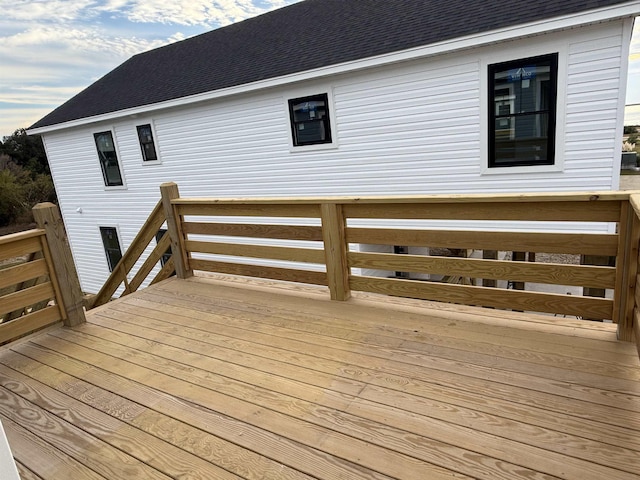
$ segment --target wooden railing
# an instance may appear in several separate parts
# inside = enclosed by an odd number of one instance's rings
[[[73,262],[57,207],[51,204],[40,204],[34,208],[34,215],[40,228],[0,237],[0,261],[7,262],[13,260],[9,266],[0,270],[0,344],[4,344],[17,338],[58,322],[63,322],[67,325],[76,325],[84,320],[81,295]]]
[[[628,286],[628,294],[632,299],[631,306],[625,314],[630,316],[629,322],[630,326],[624,331],[629,336],[623,336],[622,339],[635,342],[640,356],[640,287],[640,251],[640,194],[630,194],[631,217],[630,224],[627,229],[627,234],[629,241],[629,246],[628,246],[630,261],[627,267],[629,272],[627,274],[631,279]]]
[[[170,246],[173,254],[150,282],[155,283],[175,273],[182,279],[199,270],[328,286],[332,300],[348,300],[351,290],[469,305],[609,320],[618,324],[619,339],[640,343],[640,292],[635,288],[640,280],[640,193],[550,194],[344,198],[226,199],[180,198],[176,184],[162,184],[161,198],[109,279],[90,305],[94,307],[109,300],[123,282],[125,295],[140,287]],[[84,321],[83,299],[69,246],[57,207],[42,203],[33,209],[39,229],[0,238],[0,260],[21,256],[25,262],[3,269],[0,278],[0,344],[55,322],[75,325]],[[604,258],[600,265],[526,262],[500,259],[495,251],[579,255],[583,258]],[[492,259],[391,253],[394,245],[494,252]],[[470,280],[459,284],[367,274],[368,270],[463,277]],[[581,287],[609,293],[600,297],[535,291],[536,284]],[[165,221],[169,232],[145,258],[143,254]],[[363,250],[362,245],[386,246],[388,253]],[[507,288],[483,286],[489,280],[506,282]],[[507,286],[526,282],[527,290],[514,290]],[[460,227],[470,220],[474,229]],[[137,264],[136,274],[127,279]],[[574,233],[580,228],[589,233]]]
[[[110,301],[120,286],[124,284],[123,296],[136,291],[143,283],[171,245],[170,236],[164,235],[139,267],[129,282],[128,277],[149,245],[156,237],[157,233],[166,220],[165,211],[161,201],[156,205],[131,244],[124,254],[99,292],[88,300],[86,308],[93,308]],[[153,284],[167,278],[175,272],[173,254],[161,268],[149,284]]]
[[[175,251],[181,251],[175,268],[181,278],[197,270],[275,279],[328,286],[333,300],[346,300],[352,290],[478,306],[609,320],[618,323],[619,339],[633,340],[638,231],[628,193],[429,196],[402,198],[373,198],[215,199],[179,198],[175,184],[164,184],[160,190],[172,189],[171,195],[163,193],[165,203],[170,203],[174,226],[170,230]],[[580,255],[583,260],[594,257],[615,259],[615,266],[600,265],[526,262],[501,259],[466,258],[359,251],[356,245],[401,246],[509,252]],[[420,274],[458,276],[473,279],[466,285],[403,278],[387,278],[361,273],[371,270]],[[534,291],[536,284],[601,290],[610,292],[601,298],[583,295]],[[511,287],[514,283],[527,282],[527,290],[482,286],[482,279],[501,280]],[[520,230],[514,228],[496,227],[496,222],[520,222]],[[268,265],[273,260],[290,263],[291,267]],[[460,223],[473,221],[473,228],[460,228]],[[570,233],[581,229],[590,233]],[[428,223],[438,221],[437,228]]]

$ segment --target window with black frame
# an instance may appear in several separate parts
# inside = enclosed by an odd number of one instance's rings
[[[163,254],[160,260],[161,262],[161,266],[163,266],[170,260],[172,253],[171,247],[169,247]],[[156,243],[159,243],[164,236],[166,233],[167,235],[167,229],[159,229],[155,237],[156,239]]]
[[[116,227],[100,227],[100,231],[109,269],[112,272],[121,259],[122,255]]]
[[[111,131],[106,131],[93,134],[101,167],[105,186],[123,186],[123,181],[119,165],[115,146],[112,133]]]
[[[329,117],[328,94],[320,94],[311,96],[298,98],[289,100],[289,111],[291,124],[293,145],[300,146],[331,143],[332,141],[331,127]]]
[[[152,128],[150,124],[143,125],[136,126],[137,129],[138,137],[143,157],[143,161],[154,161],[158,160],[153,135]]]
[[[558,54],[552,54],[489,65],[489,167],[500,167],[546,165],[553,165],[555,160],[556,101],[557,93],[557,74]]]

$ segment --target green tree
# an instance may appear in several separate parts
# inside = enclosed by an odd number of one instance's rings
[[[5,155],[0,155],[0,226],[5,226],[14,222],[20,217],[23,212],[23,206],[22,197],[23,189],[22,184],[29,178],[19,166],[10,161],[9,157]]]
[[[37,203],[47,201],[56,202],[56,196],[46,157],[42,140],[39,136],[28,135],[24,129],[18,129],[10,137],[4,137],[0,145],[0,226],[5,226],[16,223],[28,223],[32,222],[31,208]]]
[[[5,136],[0,144],[0,154],[9,155],[15,164],[22,167],[28,171],[33,178],[39,174],[50,174],[49,167],[42,139],[39,135],[28,135],[25,129],[21,128],[16,130],[11,136]]]
[[[623,133],[623,134],[628,135],[634,134],[638,132],[637,127],[638,126],[631,126],[627,125],[629,126],[624,126]]]

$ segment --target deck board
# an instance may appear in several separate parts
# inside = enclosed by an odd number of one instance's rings
[[[640,364],[634,345],[615,341],[613,325],[482,309],[360,295],[347,302],[328,301],[325,290],[301,287],[277,288],[272,283],[202,278],[179,280],[173,278],[88,312],[87,323],[77,327],[53,329],[0,350],[0,414],[21,472],[30,478],[83,478],[410,479],[467,478],[490,479],[634,479],[640,475]]]

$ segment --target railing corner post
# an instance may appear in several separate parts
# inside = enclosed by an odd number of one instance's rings
[[[174,207],[171,201],[180,197],[177,184],[173,182],[168,182],[160,185],[161,196],[166,218],[167,228],[171,241],[172,254],[174,261],[176,276],[182,279],[193,276],[193,270],[189,268],[188,256],[182,231],[181,220]]]
[[[321,210],[322,232],[324,243],[325,259],[328,284],[332,300],[344,301],[350,297],[349,276],[349,270],[347,256],[347,252],[348,248],[345,235],[346,224],[341,205],[330,203],[321,203]]]
[[[619,271],[618,280],[616,284],[616,291],[614,297],[617,301],[614,307],[614,321],[617,325],[617,336],[619,340],[628,341],[634,341],[634,326],[636,307],[638,295],[637,291],[638,287],[637,282],[640,233],[640,220],[638,216],[638,199],[635,195],[631,195],[628,201],[622,204],[622,212],[618,234],[620,238],[618,255],[616,261],[616,267]]]
[[[65,326],[74,326],[85,322],[84,300],[77,272],[60,212],[57,206],[51,203],[38,203],[32,210],[35,220],[39,228],[44,230],[54,269],[51,273],[56,276],[59,286],[63,304],[66,311],[67,317],[64,321]]]

